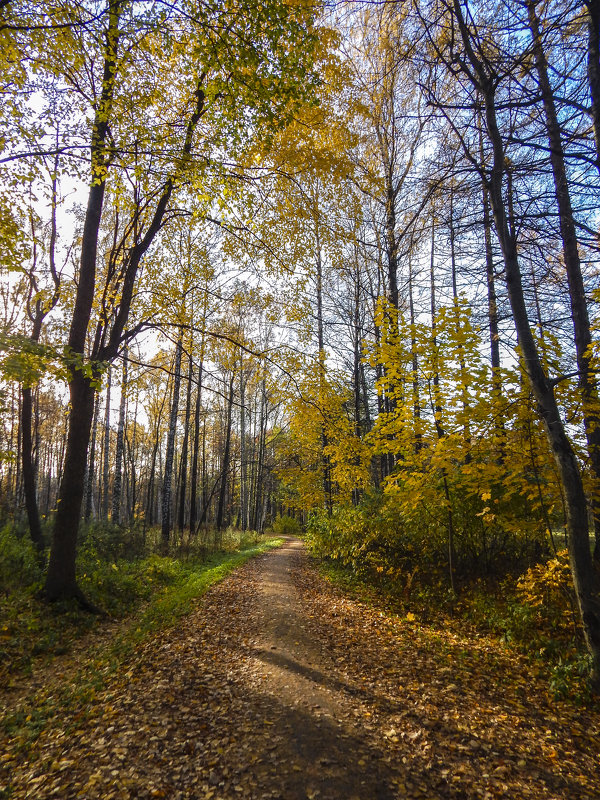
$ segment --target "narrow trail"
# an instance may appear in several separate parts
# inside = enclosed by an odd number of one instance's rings
[[[373,800],[458,798],[550,798],[554,800],[596,800],[600,794],[600,720],[598,714],[554,705],[530,678],[514,655],[491,649],[486,640],[469,640],[389,617],[340,593],[320,577],[298,541],[290,538],[282,548],[253,560],[208,592],[195,611],[170,631],[146,642],[94,701],[41,735],[29,759],[12,755],[0,763],[0,797],[43,799],[150,798],[209,800]]]

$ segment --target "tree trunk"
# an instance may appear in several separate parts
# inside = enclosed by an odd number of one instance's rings
[[[319,234],[318,221],[315,220],[316,254],[316,288],[317,310],[318,377],[319,399],[319,405],[323,409],[326,370],[325,357],[322,299],[322,258]],[[333,506],[332,500],[331,467],[329,457],[326,452],[328,440],[325,424],[322,424],[321,429],[322,482],[324,498],[324,505],[329,515],[331,515]]]
[[[203,361],[202,357],[198,369],[198,375],[196,401],[194,419],[194,429],[193,448],[190,487],[190,535],[196,534],[197,507],[198,505],[197,496],[198,474],[199,449],[201,404],[203,371]],[[201,350],[203,354],[203,343]]]
[[[444,440],[445,434],[442,416],[443,412],[440,388],[438,361],[437,327],[436,318],[437,313],[436,304],[435,273],[435,221],[432,216],[431,250],[430,257],[430,281],[431,327],[433,358],[433,381],[434,421],[438,440]],[[448,555],[448,572],[451,590],[455,594],[455,537],[453,513],[446,469],[442,467],[442,478],[447,509],[448,543],[447,549]]]
[[[528,15],[533,41],[536,66],[543,101],[555,191],[559,213],[560,230],[571,306],[584,424],[593,477],[591,501],[595,532],[595,558],[600,567],[600,405],[596,383],[590,361],[592,340],[589,316],[579,254],[576,228],[572,209],[559,122],[548,74],[548,67],[539,28],[539,20],[532,0],[527,0]]]
[[[173,391],[168,430],[162,493],[162,513],[161,536],[163,549],[167,553],[170,539],[171,519],[171,508],[172,480],[175,448],[175,444],[181,376],[182,340],[180,335],[176,346],[173,383]]]
[[[127,388],[128,373],[127,372],[127,345],[125,345],[123,353],[123,363],[119,415],[116,442],[115,467],[113,484],[112,505],[112,522],[116,524],[120,524],[120,518],[122,499],[122,474],[124,443],[125,415],[126,410]]]
[[[225,500],[227,489],[227,482],[229,471],[231,437],[232,419],[232,411],[234,395],[234,373],[233,369],[230,380],[226,419],[225,442],[221,471],[221,481],[216,522],[216,526],[218,531],[222,530],[224,517]]]
[[[414,440],[414,446],[415,452],[419,451],[422,445],[421,422],[421,407],[419,383],[419,370],[418,355],[416,335],[416,322],[413,295],[413,274],[412,261],[409,261],[409,307],[411,330],[411,366],[413,405],[413,414],[415,431]]]
[[[256,467],[255,494],[253,508],[253,520],[252,529],[259,531],[260,525],[260,511],[262,503],[263,487],[263,474],[266,439],[266,397],[265,382],[263,378],[261,385],[261,397],[259,423],[259,438],[257,450]]]
[[[23,387],[22,392],[20,428],[21,426],[21,451],[23,482],[26,509],[31,539],[38,551],[42,551],[44,546],[37,499],[36,480],[36,471],[33,456],[33,439],[32,435],[33,421],[33,400],[31,387]]]
[[[133,429],[129,451],[130,459],[129,457],[131,479],[130,484],[131,491],[130,498],[130,503],[128,495],[128,511],[129,519],[135,519],[135,514],[137,503],[138,484],[137,467],[137,438],[138,428],[137,424],[139,405],[139,391],[137,391],[134,410]]]
[[[82,236],[80,264],[77,287],[67,346],[72,358],[70,366],[71,376],[69,383],[70,404],[66,453],[45,588],[46,595],[51,600],[64,596],[75,596],[85,605],[83,596],[77,585],[75,577],[75,562],[79,521],[83,496],[83,486],[93,409],[94,391],[91,378],[84,376],[82,364],[95,290],[97,247],[105,193],[107,168],[110,156],[107,144],[117,65],[117,52],[119,40],[119,23],[123,0],[108,0],[108,24],[105,41],[103,77],[100,94],[96,107],[91,146],[90,186]],[[92,379],[99,377],[93,373]]]
[[[75,570],[75,553],[84,486],[84,477],[86,469],[87,451],[93,414],[95,388],[90,380],[84,376],[81,370],[76,370],[69,384],[70,398],[67,444],[51,549],[45,585],[45,594],[49,600],[56,600],[62,597],[76,597],[88,610],[94,610],[90,603],[86,601],[77,584]]]
[[[193,378],[193,362],[190,354],[189,361],[184,428],[184,437],[181,456],[181,472],[179,499],[178,527],[182,535],[184,531],[187,490],[187,477],[189,432],[191,408],[191,393]]]
[[[465,451],[465,463],[469,462],[471,458],[471,437],[469,419],[469,407],[468,386],[470,382],[466,367],[465,356],[460,323],[460,309],[457,285],[457,272],[455,242],[454,211],[454,187],[450,189],[450,218],[449,222],[453,300],[453,309],[455,317],[455,330],[456,334],[460,376],[462,410],[463,414],[463,428]]]
[[[590,90],[591,110],[596,148],[596,166],[600,174],[600,0],[585,0],[585,4],[588,10],[588,79]]]
[[[62,480],[52,549],[46,587],[49,598],[73,594],[83,600],[74,580],[78,525],[83,493],[83,476],[93,411],[93,392],[91,401],[82,384],[92,384],[99,376],[98,363],[113,360],[122,342],[131,306],[137,273],[142,259],[160,230],[175,184],[175,176],[191,153],[195,128],[203,112],[205,96],[201,86],[204,76],[200,76],[194,97],[195,105],[185,131],[185,139],[173,174],[164,183],[153,214],[144,234],[139,233],[136,243],[131,247],[123,264],[119,303],[111,322],[110,334],[105,344],[105,329],[99,321],[90,357],[91,377],[84,377],[86,342],[96,286],[96,259],[106,180],[113,145],[110,130],[113,97],[118,66],[119,19],[124,4],[123,0],[108,0],[108,24],[104,44],[104,73],[94,119],[91,148],[90,187],[82,237],[80,266],[75,301],[67,345],[71,363],[69,431],[66,461]],[[66,567],[59,566],[66,558],[71,562]],[[84,463],[81,476],[77,477],[76,471]]]
[[[91,517],[94,507],[94,491],[95,469],[95,455],[100,396],[97,391],[95,397],[90,449],[89,453],[87,474],[86,487],[86,500],[84,517],[87,523]]]
[[[490,213],[488,190],[484,185],[482,190],[483,198],[483,217],[486,263],[486,277],[488,301],[488,324],[490,340],[490,361],[492,369],[494,390],[500,393],[501,387],[499,371],[500,365],[499,334],[498,320],[497,297],[495,287],[495,279],[491,232],[492,223]]]
[[[106,391],[104,428],[103,451],[102,501],[102,519],[108,520],[109,495],[109,476],[110,454],[110,442],[111,384],[112,370],[110,364],[107,373],[107,386]]]
[[[496,116],[495,84],[472,47],[470,30],[464,20],[459,0],[454,0],[453,9],[465,50],[465,55],[473,69],[472,78],[484,101],[487,132],[493,151],[493,162],[487,181],[495,225],[505,264],[508,294],[526,372],[529,379],[557,466],[564,495],[569,559],[586,641],[592,661],[590,680],[595,689],[600,689],[600,611],[599,584],[591,556],[587,504],[578,460],[564,428],[551,384],[544,372],[529,322],[524,296],[516,239],[507,220],[503,197],[503,182],[506,166],[504,147]]]
[[[242,531],[246,531],[248,527],[247,498],[247,464],[246,441],[246,413],[245,402],[246,382],[244,374],[243,361],[243,354],[240,349],[240,519]]]

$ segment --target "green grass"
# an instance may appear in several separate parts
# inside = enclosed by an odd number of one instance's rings
[[[167,617],[185,607],[189,600],[226,574],[230,563],[232,568],[265,546],[265,539],[251,532],[243,533],[231,529],[182,546],[174,542],[171,555],[165,556],[154,553],[161,538],[152,530],[142,539],[139,531],[101,524],[83,530],[78,554],[77,571],[79,585],[88,599],[114,620],[122,620],[149,604],[146,613]],[[8,526],[0,530],[0,681],[7,684],[28,674],[34,661],[68,653],[76,642],[100,625],[98,618],[82,610],[76,601],[65,601],[49,605],[40,599],[45,567],[38,559],[27,536],[19,535]]]
[[[191,612],[197,602],[207,590],[249,559],[281,544],[278,538],[238,537],[236,550],[230,534],[226,543],[231,549],[214,553],[205,558],[190,555],[185,561],[169,556],[151,555],[131,562],[121,561],[109,563],[99,559],[94,570],[82,575],[82,584],[92,600],[105,606],[111,595],[113,619],[120,620],[119,630],[108,645],[101,640],[94,642],[93,628],[103,631],[103,621],[81,610],[73,603],[49,606],[35,597],[35,583],[9,593],[0,603],[0,660],[9,679],[26,684],[27,674],[35,658],[53,658],[67,652],[87,633],[85,654],[74,665],[75,674],[66,682],[43,688],[24,700],[20,707],[10,709],[0,721],[0,728],[12,741],[14,747],[27,752],[40,733],[59,714],[74,710],[83,715],[97,693],[106,687],[111,675],[134,654],[136,647],[151,636],[176,624],[178,619]]]

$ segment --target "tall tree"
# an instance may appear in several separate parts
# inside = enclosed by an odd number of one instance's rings
[[[562,420],[555,393],[555,384],[544,369],[540,353],[531,329],[524,291],[513,205],[512,173],[499,116],[501,79],[507,74],[503,65],[497,66],[498,49],[482,26],[478,26],[471,11],[458,0],[440,3],[441,16],[435,16],[441,24],[435,32],[430,29],[430,42],[439,61],[449,73],[469,85],[481,101],[486,135],[491,151],[491,162],[488,170],[479,161],[462,136],[467,156],[478,169],[489,195],[496,233],[502,252],[506,274],[507,289],[525,369],[557,465],[565,500],[567,536],[571,570],[588,647],[592,661],[591,679],[595,686],[600,686],[600,582],[592,564],[586,498],[579,462]]]
[[[161,534],[163,549],[168,552],[171,530],[172,492],[176,434],[179,406],[179,398],[181,378],[181,365],[183,350],[183,343],[181,333],[176,345],[173,373],[173,381],[167,441],[163,479],[161,509],[162,507]]]
[[[128,356],[127,345],[125,345],[123,352],[123,358],[120,401],[115,453],[115,465],[113,485],[112,506],[112,522],[118,525],[121,520],[122,490],[123,466],[125,434],[125,422],[128,384]]]
[[[98,18],[100,47],[89,64],[81,64],[77,53],[75,68],[94,76],[92,91],[99,85],[93,104],[94,117],[91,130],[88,202],[83,227],[78,279],[67,344],[69,375],[70,413],[66,456],[45,589],[50,600],[70,594],[86,604],[75,578],[76,539],[83,493],[83,478],[93,412],[94,387],[99,378],[102,363],[113,360],[122,344],[134,334],[127,327],[141,264],[167,219],[175,196],[194,167],[192,153],[199,140],[198,125],[203,117],[213,132],[202,139],[206,150],[200,163],[220,155],[225,145],[242,137],[245,131],[267,131],[275,118],[280,125],[314,85],[311,62],[316,42],[310,10],[272,0],[273,16],[245,2],[243,15],[237,3],[224,3],[196,14],[174,6],[171,14],[145,15],[145,10],[120,0],[108,0],[106,12]],[[98,247],[109,172],[117,185],[121,175],[131,175],[135,191],[128,201],[129,219],[115,240],[107,261],[105,286],[97,287]],[[183,76],[178,97],[167,97],[151,76],[135,70],[154,70],[155,79],[163,80],[165,62]],[[88,350],[88,337],[95,297],[99,299],[100,315]],[[120,210],[126,179],[113,196],[115,212]],[[119,175],[110,169],[117,154],[124,172]],[[300,59],[288,45],[288,38],[302,46]],[[142,152],[153,167],[145,172],[140,163]],[[138,105],[134,123],[129,102],[134,96]],[[146,141],[143,147],[129,145],[136,136]],[[166,120],[159,133],[154,124],[159,117]],[[136,128],[133,138],[125,127],[128,121]],[[97,62],[103,63],[100,76],[93,73]],[[306,69],[310,73],[307,82],[298,80]],[[120,134],[122,150],[114,140]]]

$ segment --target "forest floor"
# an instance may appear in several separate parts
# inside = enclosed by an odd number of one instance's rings
[[[530,666],[495,640],[422,624],[411,615],[401,618],[346,595],[323,578],[297,539],[288,539],[283,547],[252,560],[207,592],[194,611],[172,628],[139,644],[133,657],[119,667],[99,690],[46,726],[28,748],[10,739],[0,743],[0,798],[78,798],[192,798],[200,800],[369,800],[457,798],[544,798],[593,800],[600,796],[600,713],[549,700],[544,682],[532,675]],[[51,668],[63,683],[73,678],[56,657]]]

